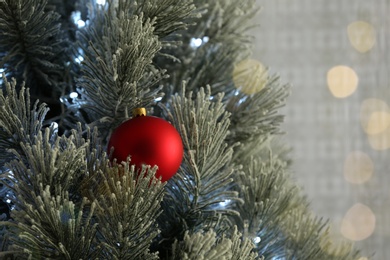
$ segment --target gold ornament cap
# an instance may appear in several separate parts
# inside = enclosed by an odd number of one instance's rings
[[[133,108],[132,114],[133,112],[133,117],[145,116],[147,115],[146,110],[145,108],[135,108],[134,110]]]

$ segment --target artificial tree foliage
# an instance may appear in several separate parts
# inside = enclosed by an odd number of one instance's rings
[[[312,214],[305,193],[295,184],[289,167],[291,162],[280,128],[284,118],[278,111],[285,103],[291,89],[274,74],[268,77],[262,89],[249,95],[233,79],[233,70],[239,62],[250,58],[253,38],[248,31],[253,25],[253,17],[259,9],[254,0],[178,0],[72,0],[0,0],[0,68],[2,73],[0,99],[0,161],[1,165],[0,184],[0,258],[7,259],[359,259],[359,252],[349,244],[334,246],[330,240],[328,222]],[[150,115],[158,116],[170,122],[178,131],[183,141],[184,153],[182,164],[174,177],[165,183],[154,177],[159,165],[145,165],[141,169],[132,164],[131,156],[124,162],[113,161],[106,145],[115,128],[130,118],[132,109],[144,106]]]

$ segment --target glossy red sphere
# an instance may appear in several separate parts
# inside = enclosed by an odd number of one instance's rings
[[[121,124],[112,134],[108,146],[108,153],[114,147],[113,157],[119,162],[125,161],[129,155],[132,163],[140,167],[144,164],[153,166],[157,164],[158,168],[156,173],[156,177],[161,178],[163,182],[169,180],[178,170],[182,161],[183,155],[183,147],[181,138],[178,132],[170,123],[160,118],[151,116],[139,116],[131,119]]]

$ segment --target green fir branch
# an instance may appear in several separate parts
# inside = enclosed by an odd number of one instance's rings
[[[183,166],[183,170],[179,176],[186,178],[193,182],[193,187],[187,184],[190,194],[194,195],[192,209],[207,210],[219,203],[229,199],[237,199],[234,191],[226,191],[232,181],[232,174],[235,167],[230,164],[233,150],[224,142],[228,132],[230,114],[226,112],[222,103],[222,95],[218,96],[211,100],[210,89],[206,91],[202,89],[197,93],[195,101],[178,94],[173,97],[170,105],[172,108],[170,113],[166,110],[168,118],[178,130],[182,137],[185,151]],[[188,95],[191,97],[192,93]]]
[[[228,260],[247,260],[262,259],[257,257],[257,254],[252,252],[253,244],[247,239],[242,240],[241,235],[235,227],[231,238],[226,237],[218,238],[217,234],[213,230],[203,233],[204,232],[199,232],[192,234],[186,233],[182,242],[176,241],[173,245],[173,256],[169,259],[176,260],[219,260],[223,259]]]
[[[21,143],[21,154],[15,150],[12,151],[18,159],[6,164],[6,167],[11,170],[6,174],[5,179],[11,182],[10,189],[16,194],[25,200],[29,204],[34,205],[34,198],[31,194],[38,194],[43,188],[50,187],[50,191],[53,196],[57,194],[63,194],[72,188],[73,183],[82,175],[85,168],[85,151],[84,147],[76,147],[73,142],[73,137],[59,137],[51,132],[51,128],[46,128],[44,134],[38,133],[35,137],[33,143]],[[17,206],[20,201],[14,201]]]
[[[290,211],[284,222],[284,231],[287,238],[285,245],[285,257],[288,259],[313,259],[328,260],[330,259],[339,260],[343,259],[348,260],[355,260],[360,259],[361,255],[358,251],[353,249],[350,243],[343,243],[334,249],[330,248],[329,242],[328,225],[328,221],[324,221],[322,218],[314,217],[312,213],[305,211],[307,210],[302,211],[302,208],[295,208]]]
[[[0,3],[0,33],[2,36],[0,39],[0,68],[4,68],[8,76],[14,76],[20,81],[26,81],[29,86],[34,87],[32,93],[36,96],[40,96],[48,85],[57,86],[63,75],[65,61],[59,58],[63,58],[63,45],[64,40],[60,29],[59,16],[56,12],[51,11],[45,12],[45,8],[48,0],[5,0]],[[52,87],[48,90],[56,93],[61,91]]]
[[[256,250],[260,255],[264,255],[266,259],[278,256],[283,253],[285,249],[286,237],[283,233],[283,227],[284,219],[293,208],[300,207],[307,208],[308,204],[303,198],[299,196],[299,189],[288,180],[289,176],[285,173],[286,169],[286,164],[269,154],[267,157],[251,158],[248,163],[243,165],[242,173],[236,180],[241,192],[240,197],[244,198],[244,203],[237,205],[240,213],[239,217],[235,217],[235,222],[246,237],[253,239],[256,243]]]
[[[229,143],[239,142],[244,144],[247,143],[252,143],[261,136],[266,136],[280,134],[280,126],[284,119],[284,116],[278,113],[278,110],[283,107],[290,92],[288,85],[282,85],[279,81],[279,77],[272,77],[267,80],[267,84],[261,91],[249,96],[241,92],[238,92],[227,101],[226,109],[232,114],[230,132],[228,137]],[[253,154],[251,150],[244,150],[248,154]]]
[[[321,245],[321,232],[323,232],[327,223],[321,219],[312,216],[306,212],[299,209],[295,209],[291,211],[290,215],[285,218],[289,220],[286,222],[286,234],[288,237],[285,244],[285,257],[289,259],[321,259],[322,254]],[[301,228],[304,226],[306,228]]]
[[[198,91],[199,88],[207,85],[211,86],[212,96],[222,92],[229,94],[234,91],[234,86],[232,83],[232,74],[235,63],[249,56],[251,44],[251,37],[248,31],[252,24],[252,20],[258,9],[255,4],[255,0],[234,1],[228,0],[209,1],[201,0],[197,0],[193,2],[201,16],[195,20],[195,25],[189,27],[182,35],[183,46],[179,49],[172,50],[172,55],[179,59],[181,63],[170,63],[163,59],[157,63],[166,68],[171,76],[170,79],[166,80],[164,92],[169,96],[180,91],[181,83],[184,80],[188,81],[187,87],[187,91]],[[198,45],[193,45],[194,40],[198,41]]]
[[[228,146],[224,141],[228,132],[229,122],[229,114],[225,111],[221,101],[223,96],[221,95],[211,100],[210,89],[206,93],[202,88],[193,100],[190,94],[188,99],[183,94],[173,96],[171,101],[168,105],[170,109],[163,107],[166,116],[178,130],[182,137],[185,151],[182,165],[178,172],[166,187],[166,194],[163,204],[164,213],[159,220],[163,228],[164,233],[162,235],[164,241],[172,241],[175,237],[180,240],[186,230],[197,231],[217,226],[219,215],[233,215],[238,213],[231,206],[221,207],[219,203],[230,202],[240,202],[236,191],[232,190],[233,180],[232,175],[237,168],[231,163],[233,148]],[[182,93],[186,92],[184,88]]]
[[[29,89],[25,89],[23,84],[19,86],[20,90],[18,93],[16,89],[18,88],[15,78],[10,83],[7,79],[3,73],[3,76],[5,91],[0,90],[0,106],[2,110],[0,114],[0,164],[3,165],[15,156],[9,152],[9,149],[13,149],[22,154],[22,149],[21,144],[32,144],[36,135],[41,131],[44,119],[48,111],[48,109],[45,104],[39,104],[37,101],[31,108]]]
[[[90,187],[89,191],[90,197],[97,201],[96,221],[99,223],[98,232],[98,237],[102,244],[103,248],[101,259],[158,259],[157,254],[149,252],[149,248],[153,240],[160,233],[155,220],[161,212],[160,204],[163,197],[163,191],[164,185],[154,177],[157,168],[143,167],[142,170],[136,170],[134,166],[130,166],[128,162],[121,165],[112,167],[105,167],[96,171],[94,177],[90,178]]]
[[[172,34],[176,34],[179,32],[187,29],[194,18],[199,17],[199,15],[194,4],[192,0],[147,0],[149,1],[142,0],[144,1],[139,1],[136,12],[138,14],[143,13],[145,17],[151,19],[155,19],[155,34],[166,44],[170,43],[168,36],[172,37]]]
[[[253,27],[253,23],[252,19],[259,10],[255,0],[233,1],[235,0],[218,0],[211,2],[204,0],[194,0],[194,4],[198,7],[207,7],[207,12],[197,24],[195,28],[189,28],[193,31],[199,33],[203,30],[202,35],[207,35],[216,39],[220,39],[221,41],[232,40],[237,43],[250,43],[253,36],[248,35],[248,30]]]
[[[86,200],[83,200],[79,206],[69,200],[69,195],[66,193],[53,196],[49,186],[41,187],[41,191],[37,194],[31,194],[34,204],[29,204],[21,198],[19,202],[23,204],[23,210],[13,210],[13,221],[1,222],[0,224],[8,226],[8,233],[11,244],[6,252],[0,252],[0,257],[5,257],[11,255],[17,258],[28,259],[96,259],[99,255],[100,247],[94,243],[97,224],[93,223],[92,219],[95,208],[94,202],[86,211]]]
[[[83,38],[93,40],[86,52],[85,60],[82,66],[82,75],[78,84],[83,100],[74,108],[79,110],[79,106],[88,113],[93,126],[97,126],[104,137],[109,134],[109,129],[113,129],[129,117],[132,109],[136,107],[149,107],[154,103],[154,99],[159,96],[159,88],[156,88],[157,83],[166,76],[164,70],[157,70],[152,64],[152,59],[161,48],[161,44],[153,33],[154,29],[151,21],[143,22],[142,17],[135,16],[116,18],[113,13],[99,15],[105,22],[102,39],[93,28],[88,28]]]
[[[103,169],[107,164],[108,157],[107,156],[106,149],[103,144],[103,141],[100,136],[97,128],[94,128],[92,131],[87,125],[84,130],[82,126],[79,122],[76,129],[70,130],[73,138],[72,140],[77,148],[85,148],[85,154],[86,164],[85,173],[81,176],[82,180],[89,178],[89,175],[94,173],[98,169]],[[78,189],[82,189],[81,185]]]

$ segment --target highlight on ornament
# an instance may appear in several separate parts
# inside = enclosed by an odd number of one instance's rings
[[[116,159],[118,163],[125,161],[130,157],[131,163],[136,165],[139,170],[143,165],[157,165],[158,169],[156,173],[156,178],[161,178],[162,183],[166,181],[176,174],[181,164],[183,156],[183,146],[181,137],[177,130],[168,122],[160,118],[152,116],[147,116],[145,108],[138,108],[134,110],[133,118],[121,124],[111,135],[108,145],[108,154],[113,147],[112,159]]]

